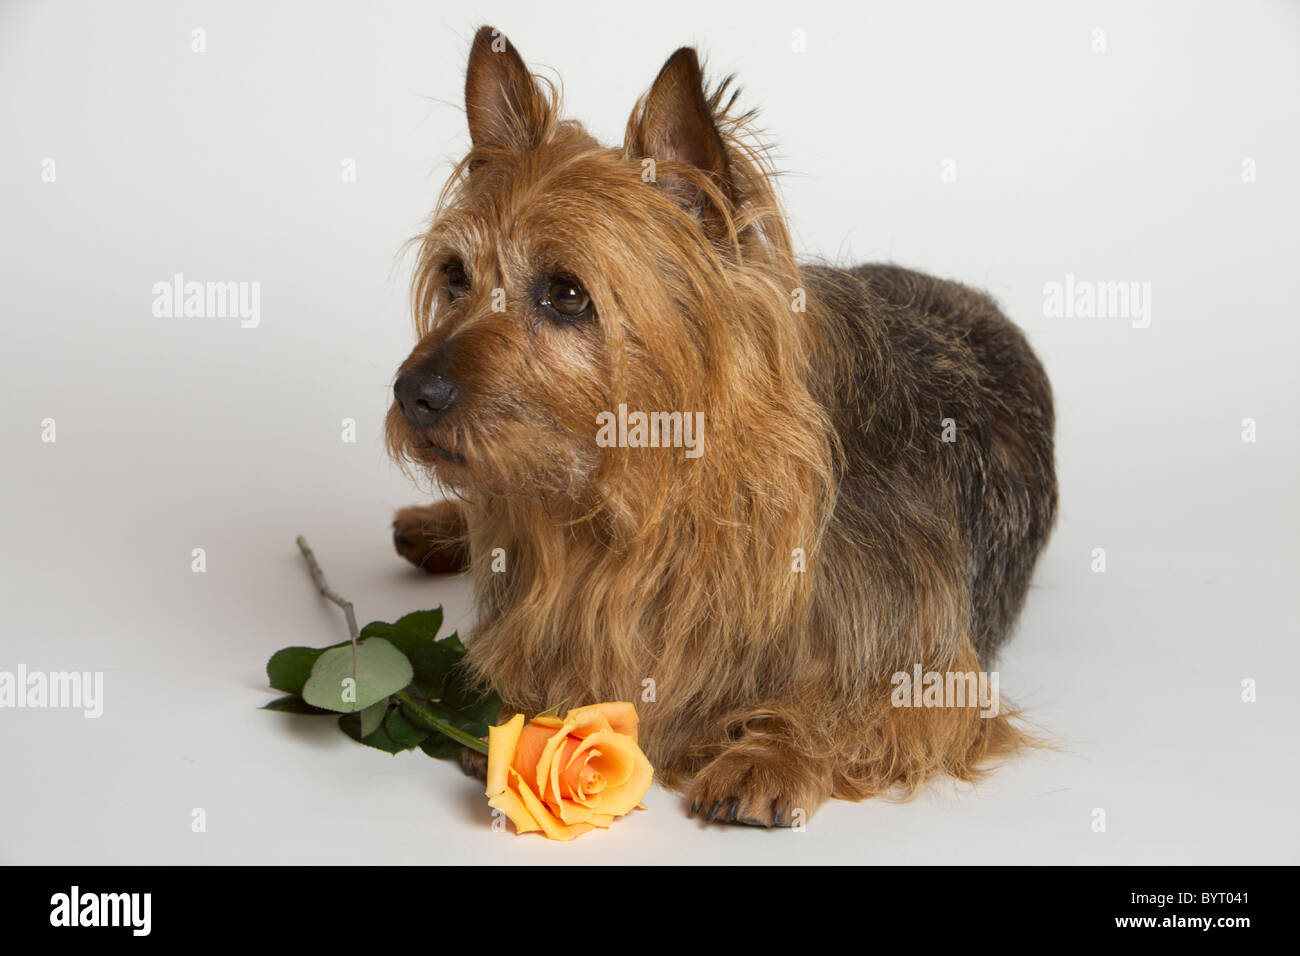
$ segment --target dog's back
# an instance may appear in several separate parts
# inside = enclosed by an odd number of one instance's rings
[[[843,475],[834,528],[917,587],[928,569],[918,566],[915,541],[925,540],[921,563],[947,564],[955,543],[969,588],[972,643],[985,664],[1009,635],[1024,598],[1035,561],[1054,523],[1057,495],[1053,458],[1054,411],[1048,379],[1020,330],[1004,316],[988,295],[963,285],[891,265],[864,265],[845,271],[813,266],[804,273],[824,302],[835,350],[832,373],[824,378],[822,399],[831,411],[843,453]]]

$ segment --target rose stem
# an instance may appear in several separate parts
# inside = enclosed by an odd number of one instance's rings
[[[488,747],[483,741],[443,720],[421,706],[407,691],[403,690],[394,695],[400,699],[403,707],[413,712],[419,722],[427,724],[446,736],[483,755],[488,755]]]
[[[359,635],[353,604],[329,587],[312,550],[308,545],[303,536],[299,535],[295,540],[308,565],[313,581],[323,596],[343,609],[346,617],[354,658],[354,674],[356,669],[357,646]]]

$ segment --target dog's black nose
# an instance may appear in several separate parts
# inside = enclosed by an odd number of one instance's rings
[[[441,375],[415,367],[404,372],[397,379],[394,385],[394,393],[402,413],[413,425],[422,428],[432,425],[454,404],[458,394],[456,386],[449,380]]]

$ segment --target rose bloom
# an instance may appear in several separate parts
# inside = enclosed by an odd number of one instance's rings
[[[538,717],[527,723],[521,713],[503,725],[490,728],[486,793],[491,807],[503,810],[519,833],[541,830],[551,840],[570,840],[594,828],[607,828],[614,819],[637,807],[650,786],[654,770],[637,745],[637,716],[632,703],[618,702],[574,708],[564,718]]]

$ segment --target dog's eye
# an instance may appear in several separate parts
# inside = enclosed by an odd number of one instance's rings
[[[591,299],[582,286],[572,279],[561,277],[552,281],[541,303],[545,307],[566,319],[578,319],[586,316],[591,311]]]
[[[444,275],[446,279],[449,296],[453,300],[461,297],[469,291],[470,287],[469,279],[461,262],[456,259],[445,264],[442,269]]]

